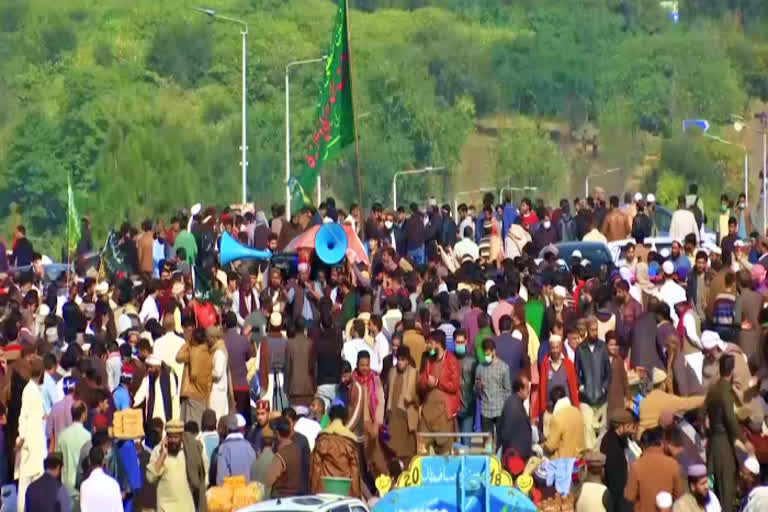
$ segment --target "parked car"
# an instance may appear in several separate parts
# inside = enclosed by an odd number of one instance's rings
[[[314,495],[276,499],[262,502],[239,509],[235,512],[370,512],[370,508],[358,499],[343,496],[328,494]]]
[[[609,273],[615,266],[614,259],[607,245],[600,242],[594,242],[574,241],[572,242],[561,242],[555,245],[557,251],[557,258],[565,261],[567,265],[570,265],[570,260],[572,255],[576,250],[580,251],[582,259],[587,259],[593,267],[598,268],[605,266]],[[538,256],[543,259],[543,253],[549,249],[545,247]]]

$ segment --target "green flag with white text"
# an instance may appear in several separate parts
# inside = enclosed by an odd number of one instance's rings
[[[324,78],[317,97],[315,119],[312,136],[305,147],[304,157],[305,163],[298,179],[290,178],[293,189],[294,205],[311,204],[311,195],[321,168],[325,163],[338,157],[342,149],[354,141],[354,122],[349,53],[346,0],[337,0],[338,7],[324,70]]]

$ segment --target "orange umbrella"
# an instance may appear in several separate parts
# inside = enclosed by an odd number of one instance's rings
[[[348,244],[347,255],[353,254],[356,262],[364,263],[366,266],[370,266],[370,261],[365,246],[350,225],[345,223],[342,226],[347,237]],[[321,226],[319,225],[314,225],[293,239],[288,244],[283,250],[285,252],[297,252],[301,249],[309,249],[314,251],[315,247],[315,240],[317,233]]]
[[[291,240],[283,250],[285,252],[298,252],[299,249],[310,249],[314,251],[316,234],[320,227],[320,225],[314,225]]]
[[[364,263],[366,266],[370,266],[370,260],[364,245],[357,234],[353,229],[351,224],[345,223],[342,226],[347,237],[348,243],[347,255],[349,256],[350,252],[354,254],[356,262]]]

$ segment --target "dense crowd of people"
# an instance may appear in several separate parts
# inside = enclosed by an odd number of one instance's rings
[[[495,452],[513,477],[527,471],[536,482],[529,495],[537,504],[555,495],[571,496],[576,511],[768,511],[768,446],[766,365],[768,238],[756,232],[743,195],[733,204],[725,195],[716,220],[717,243],[703,242],[704,208],[693,187],[672,215],[669,251],[644,244],[657,234],[653,194],[605,198],[601,190],[582,200],[561,200],[556,209],[524,197],[516,207],[509,196],[499,206],[487,195],[480,208],[460,204],[456,219],[447,204],[388,211],[376,203],[365,217],[357,204],[344,211],[329,198],[316,209],[305,208],[288,220],[279,206],[268,219],[264,212],[206,209],[180,213],[169,222],[145,220],[138,230],[126,222],[116,235],[114,259],[120,266],[89,265],[92,245],[87,217],[74,258],[78,273],[52,276],[21,225],[0,257],[2,349],[0,476],[3,506],[17,499],[18,511],[206,510],[206,490],[235,475],[262,484],[269,498],[322,492],[325,477],[350,478],[350,495],[374,502],[378,475],[398,476],[416,454],[449,454],[478,448]],[[292,257],[219,263],[219,242],[225,230],[243,245],[277,254],[311,226],[330,222],[350,224],[367,249],[366,257],[349,250],[341,264],[327,265],[305,245]],[[577,250],[562,258],[556,244],[565,241],[609,242],[629,239],[620,264],[593,264]],[[141,411],[142,437],[118,436],[114,419],[131,410]],[[471,433],[491,433],[488,442],[472,438]]]

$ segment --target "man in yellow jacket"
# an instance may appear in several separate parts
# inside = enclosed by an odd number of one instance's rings
[[[580,458],[586,450],[584,420],[580,410],[571,404],[565,390],[562,386],[557,386],[550,392],[554,405],[546,439],[543,446],[547,453],[551,454],[551,458]]]
[[[680,412],[684,412],[702,407],[706,397],[702,395],[698,396],[682,397],[669,393],[664,390],[664,386],[667,376],[665,372],[655,367],[652,374],[653,390],[641,401],[639,406],[637,439],[639,439],[644,431],[658,426],[660,416],[663,411]]]

